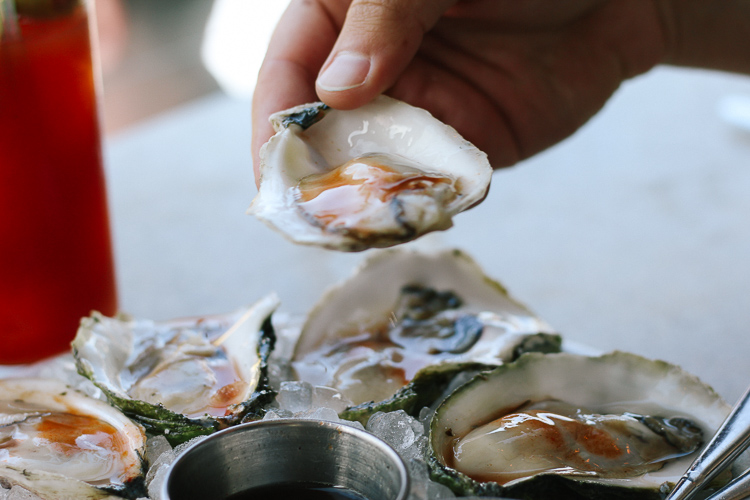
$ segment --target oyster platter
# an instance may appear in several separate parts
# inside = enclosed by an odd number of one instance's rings
[[[403,455],[415,482],[411,499],[454,497],[596,499],[612,498],[663,499],[729,412],[729,407],[712,389],[677,366],[622,352],[591,356],[563,351],[561,335],[510,296],[500,283],[487,276],[467,254],[454,248],[433,253],[393,249],[377,251],[349,278],[326,291],[304,319],[279,313],[280,299],[272,294],[242,310],[222,315],[157,322],[120,316],[112,319],[96,313],[83,319],[70,353],[39,368],[40,378],[6,378],[0,385],[4,437],[0,449],[0,486],[20,486],[44,499],[91,498],[158,498],[158,479],[170,465],[161,457],[149,457],[148,447],[165,447],[172,458],[185,445],[224,428],[261,419],[312,418],[348,423],[381,436]]]
[[[22,489],[31,499],[159,498],[161,483],[173,460],[186,447],[222,429],[262,420],[295,418],[335,421],[367,430],[389,443],[403,458],[411,477],[410,500],[463,497],[545,500],[664,499],[729,413],[730,408],[713,389],[676,365],[623,352],[591,355],[569,347],[558,332],[518,301],[465,252],[455,248],[426,252],[410,247],[385,249],[452,226],[452,216],[481,202],[487,194],[492,170],[484,154],[424,111],[383,96],[360,110],[342,113],[318,103],[294,108],[271,117],[278,133],[262,149],[261,186],[249,211],[294,242],[345,251],[371,250],[350,277],[326,290],[303,318],[284,312],[284,299],[272,292],[245,308],[225,314],[157,322],[124,314],[109,318],[96,312],[82,319],[70,352],[33,366],[7,371],[0,383],[0,499]],[[732,471],[726,471],[706,491],[729,482]]]

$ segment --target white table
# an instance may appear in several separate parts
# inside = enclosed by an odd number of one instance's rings
[[[456,218],[454,229],[425,237],[419,245],[460,247],[476,258],[489,274],[572,341],[603,351],[621,349],[678,363],[711,384],[732,404],[750,383],[750,133],[724,124],[715,111],[719,98],[732,93],[750,94],[750,78],[674,69],[660,69],[626,84],[605,109],[574,137],[517,167],[496,173],[490,195],[480,206]],[[315,303],[325,287],[349,275],[363,254],[344,254],[293,245],[244,212],[256,192],[251,172],[249,103],[215,94],[107,139],[106,150],[122,310],[139,317],[158,319],[230,311],[275,290],[282,297],[281,310],[300,315]]]

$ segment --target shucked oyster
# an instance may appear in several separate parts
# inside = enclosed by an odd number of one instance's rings
[[[295,242],[346,251],[358,251],[373,247],[387,247],[412,240],[426,233],[451,227],[453,216],[480,202],[488,192],[492,170],[485,154],[459,136],[456,131],[433,117],[426,111],[382,95],[369,104],[352,111],[333,110],[320,103],[303,105],[272,115],[271,120],[277,133],[261,149],[260,188],[248,211]]]
[[[551,328],[510,297],[501,285],[484,275],[478,265],[465,254],[457,250],[431,254],[408,251],[385,250],[368,259],[353,277],[328,291],[309,315],[296,345],[292,363],[297,378],[314,384],[336,388],[355,405],[341,414],[344,418],[364,420],[374,411],[403,409],[412,414],[433,403],[459,371],[495,366],[516,357],[519,353],[528,350],[560,351],[560,339]]]
[[[44,498],[64,500],[96,499],[117,496],[133,499],[146,496],[143,475],[146,437],[143,429],[106,403],[86,396],[58,381],[45,379],[8,379],[0,381],[0,483],[4,485],[19,485]]]
[[[481,374],[455,391],[439,406],[431,423],[430,441],[432,477],[464,495],[534,499],[590,500],[608,498],[649,500],[663,499],[696,457],[698,451],[714,433],[729,412],[729,408],[714,391],[676,366],[626,353],[615,353],[597,357],[557,354],[540,355],[532,352],[511,363]]]
[[[207,434],[260,413],[265,404],[273,400],[274,395],[267,385],[267,359],[275,341],[270,317],[279,303],[275,295],[270,295],[246,310],[227,315],[160,323],[103,317],[97,313],[83,320],[72,346],[79,372],[94,382],[105,394],[112,404],[156,434],[163,433],[172,444],[183,442],[197,435]]]

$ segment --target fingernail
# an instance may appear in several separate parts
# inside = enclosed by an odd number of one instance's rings
[[[322,89],[328,91],[341,91],[351,89],[362,85],[366,79],[370,69],[370,62],[369,58],[357,53],[347,52],[343,52],[336,55],[333,61],[317,79],[317,85]]]

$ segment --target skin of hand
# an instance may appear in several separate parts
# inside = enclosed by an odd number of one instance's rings
[[[509,166],[552,145],[573,133],[602,107],[622,82],[669,60],[676,41],[674,8],[665,0],[292,0],[277,26],[258,77],[253,102],[253,149],[255,173],[258,182],[259,149],[274,133],[267,119],[272,113],[300,104],[321,100],[334,108],[353,109],[384,93],[424,109],[451,126],[487,154],[494,168]]]

